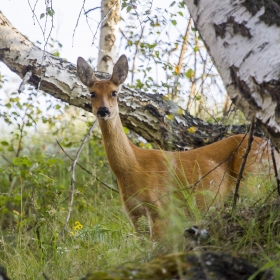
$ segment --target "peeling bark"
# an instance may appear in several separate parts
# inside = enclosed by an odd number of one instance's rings
[[[244,133],[247,129],[246,126],[238,126],[240,125],[226,127],[218,125],[207,123],[200,119],[193,117],[187,113],[183,115],[178,114],[180,107],[171,101],[165,101],[160,94],[150,94],[143,92],[136,92],[124,86],[119,96],[119,101],[120,113],[123,125],[134,131],[155,145],[165,149],[170,149],[179,150],[202,146],[216,141],[228,134]],[[53,56],[49,53],[43,51],[32,43],[16,29],[11,24],[0,11],[0,60],[4,62],[11,70],[23,78],[29,70],[32,74],[29,83],[51,95],[71,105],[79,107],[87,111],[91,111],[90,95],[77,77],[76,66],[71,63],[59,58]],[[101,79],[107,79],[111,76],[105,73],[95,72],[96,76]],[[175,116],[173,121],[169,121],[166,116],[171,113]],[[191,127],[196,127],[197,129],[193,134],[187,130]]]
[[[256,115],[257,122],[270,138],[276,147],[280,150],[280,55],[279,48],[280,26],[280,0],[268,0],[264,1],[252,0],[230,0],[220,1],[216,0],[212,1],[204,0],[195,1],[191,0],[184,0],[188,7],[191,15],[193,17],[196,27],[200,33],[215,64],[223,80],[227,90],[233,102],[245,115],[249,119]]]
[[[120,0],[102,0],[101,20],[102,20],[101,28],[100,33],[99,52],[98,59],[98,71],[102,72],[111,73],[113,68],[113,63],[117,61],[117,56],[116,45],[117,35],[119,31],[120,13]]]

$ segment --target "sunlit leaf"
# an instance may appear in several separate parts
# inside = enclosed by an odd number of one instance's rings
[[[190,68],[185,74],[185,76],[191,80],[194,76],[194,72],[193,69]]]
[[[167,114],[167,119],[169,120],[173,120],[174,119],[174,115],[172,114]]]
[[[193,126],[191,127],[190,127],[187,129],[189,133],[193,134],[194,133],[197,131],[197,127]]]
[[[127,127],[123,127],[123,129],[126,135],[127,134],[129,133],[129,129]]]

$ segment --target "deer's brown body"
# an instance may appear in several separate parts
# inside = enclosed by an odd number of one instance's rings
[[[206,198],[201,191],[208,190],[217,195],[217,200],[222,199],[231,192],[240,169],[241,161],[249,140],[243,135],[236,135],[201,148],[184,152],[171,152],[159,150],[147,150],[139,148],[132,144],[124,133],[118,110],[117,95],[120,86],[127,76],[128,68],[126,56],[121,56],[114,68],[111,80],[98,81],[95,77],[92,69],[82,58],[78,58],[78,74],[81,80],[88,88],[92,96],[92,104],[93,112],[98,118],[103,137],[107,157],[110,165],[116,177],[122,202],[137,232],[138,229],[137,220],[144,215],[149,219],[151,239],[161,237],[165,222],[160,218],[159,209],[164,209],[168,203],[168,194],[175,191],[179,196],[182,191],[194,192],[197,207],[203,209],[207,204]],[[245,169],[246,173],[257,171],[261,160],[267,160],[268,156],[266,149],[265,141],[255,136]]]

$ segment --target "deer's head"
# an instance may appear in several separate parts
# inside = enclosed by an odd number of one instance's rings
[[[118,109],[117,98],[121,85],[125,80],[127,76],[128,72],[128,62],[126,56],[122,55],[114,66],[112,75],[110,80],[99,80],[95,77],[94,72],[90,65],[81,57],[78,58],[77,63],[77,72],[79,77],[83,84],[87,86],[91,96],[92,107],[92,111],[95,116],[100,119],[107,120],[115,117],[119,113]]]

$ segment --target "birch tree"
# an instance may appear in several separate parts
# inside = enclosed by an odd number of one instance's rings
[[[112,73],[113,66],[117,59],[117,48],[116,43],[118,35],[119,30],[120,14],[120,0],[102,0],[101,15],[101,21],[100,38],[99,45],[98,64],[98,68],[97,66],[98,71],[109,73]]]
[[[199,118],[195,118],[186,112],[181,115],[179,106],[175,103],[169,100],[165,100],[161,94],[150,94],[143,92],[135,91],[123,86],[119,99],[120,113],[123,125],[136,132],[157,147],[159,146],[165,149],[174,149],[179,150],[202,146],[218,140],[231,133],[241,133],[246,131],[246,126],[228,126],[218,125],[207,123]],[[82,84],[77,77],[76,70],[76,66],[69,62],[45,52],[31,42],[16,29],[0,11],[0,60],[4,62],[12,71],[16,73],[23,79],[28,72],[32,74],[27,82],[36,87],[40,85],[40,89],[50,94],[56,98],[75,106],[79,107],[87,111],[91,111],[91,104],[89,95],[86,88]],[[108,74],[97,72],[96,76],[100,78],[110,78]],[[175,115],[171,122],[167,116],[171,114]],[[43,54],[46,55],[46,59],[40,64]]]
[[[280,54],[279,49],[280,27],[280,10],[279,1],[237,0],[233,1],[229,0],[222,1],[216,0],[211,1],[205,0],[184,0],[187,5],[196,27],[200,33],[215,64],[221,76],[232,101],[245,115],[249,120],[255,114],[258,123],[271,139],[276,147],[280,148]]]

